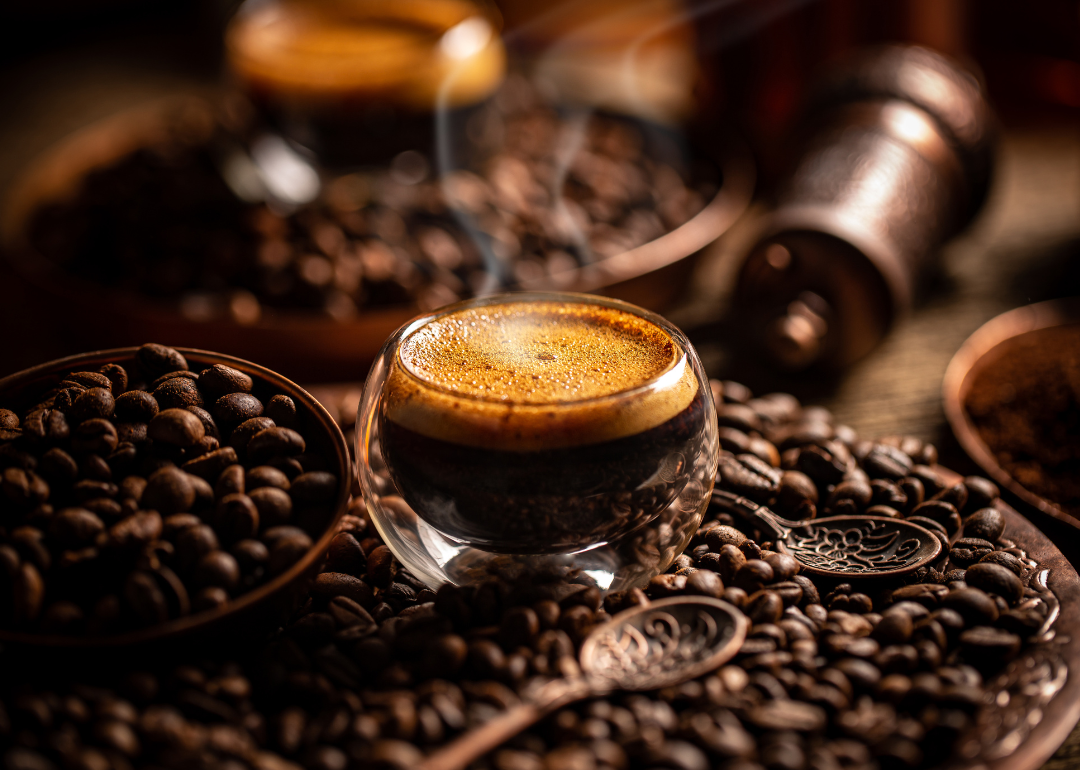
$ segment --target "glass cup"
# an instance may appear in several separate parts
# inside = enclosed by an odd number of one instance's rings
[[[386,342],[369,375],[358,413],[357,458],[359,476],[372,520],[397,558],[427,585],[476,583],[493,576],[505,579],[564,579],[615,592],[642,583],[667,568],[697,530],[714,483],[718,449],[717,423],[709,385],[698,356],[684,335],[665,319],[628,303],[581,294],[523,293],[488,297],[447,306],[405,324]]]

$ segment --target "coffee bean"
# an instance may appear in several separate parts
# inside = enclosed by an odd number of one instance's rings
[[[188,369],[186,360],[178,351],[158,344],[151,343],[142,346],[136,353],[136,360],[139,365],[152,379],[169,372]]]
[[[297,408],[295,403],[292,398],[283,394],[279,394],[272,397],[267,403],[265,409],[265,414],[270,418],[278,425],[285,428],[295,428],[297,420]]]
[[[75,547],[92,542],[104,529],[104,525],[99,517],[87,510],[80,508],[67,508],[58,512],[50,521],[49,535],[65,547]]]
[[[703,568],[686,577],[686,594],[720,598],[724,591],[724,585],[720,577],[714,572]]]
[[[239,583],[240,575],[240,568],[235,558],[227,552],[222,550],[213,550],[203,555],[193,566],[192,580],[196,588],[218,587],[229,593],[233,592]]]
[[[1001,565],[987,562],[979,562],[968,567],[966,575],[966,581],[971,587],[1002,596],[1009,604],[1015,604],[1023,597],[1024,585],[1014,572]]]
[[[198,524],[180,529],[175,536],[175,543],[177,563],[181,571],[190,572],[203,557],[219,548],[219,543],[216,534],[212,528],[204,524]]]
[[[259,416],[245,421],[235,428],[230,435],[228,444],[238,451],[238,453],[245,454],[248,444],[253,437],[258,433],[269,428],[275,427],[274,421],[268,417]]]
[[[230,494],[219,499],[216,504],[214,516],[215,528],[225,543],[232,543],[236,541],[253,537],[258,533],[260,524],[260,512],[252,498],[244,494]]]
[[[875,444],[861,465],[872,478],[881,478],[898,480],[909,474],[913,466],[911,458],[899,448],[884,444]]]
[[[799,572],[801,568],[799,564],[792,556],[782,553],[773,553],[766,557],[765,562],[773,569],[774,580],[781,581],[789,580],[795,576]]]
[[[202,407],[204,402],[201,394],[195,381],[186,377],[177,376],[168,378],[154,388],[152,395],[162,410],[179,409],[190,407]]]
[[[166,467],[152,473],[147,480],[142,497],[142,504],[149,508],[156,510],[164,516],[189,511],[195,503],[196,492],[189,475],[180,469],[173,467]]]
[[[1008,569],[1015,575],[1020,576],[1023,571],[1023,565],[1017,557],[1004,551],[995,551],[981,558],[979,563],[1000,565]]]
[[[992,543],[983,539],[965,537],[956,541],[949,553],[950,560],[954,565],[966,569],[994,551]]]
[[[174,408],[163,410],[150,421],[147,431],[148,435],[152,440],[179,447],[190,447],[199,442],[205,436],[205,428],[197,416],[187,410]]]
[[[263,408],[262,402],[252,394],[239,392],[226,395],[215,401],[212,413],[216,421],[222,429],[228,431],[262,414]]]
[[[106,419],[112,417],[115,406],[115,401],[110,388],[106,387],[91,387],[77,397],[68,413],[71,423],[77,424],[89,419],[97,418]]]
[[[245,478],[245,484],[247,488],[252,490],[264,487],[274,487],[286,491],[290,489],[291,484],[288,477],[280,470],[271,466],[258,466],[247,471]]]
[[[275,487],[262,487],[251,491],[248,497],[254,505],[258,513],[258,518],[264,527],[278,526],[287,523],[292,516],[293,503],[288,493]]]
[[[774,581],[774,573],[772,567],[765,561],[753,559],[747,561],[738,568],[731,581],[732,586],[745,590],[749,594],[761,590],[764,585]]]
[[[199,477],[207,481],[219,479],[225,469],[236,464],[238,459],[236,452],[232,447],[225,447],[204,454],[185,463],[182,467],[185,472]]]
[[[234,368],[220,364],[216,364],[206,369],[202,370],[198,376],[198,387],[213,400],[234,393],[251,393],[253,382],[250,376]]]
[[[968,625],[992,624],[997,619],[999,612],[993,600],[983,591],[978,588],[970,587],[952,591],[943,598],[941,603],[943,608],[954,610],[961,616]]]
[[[780,479],[780,473],[765,462],[753,455],[741,455],[735,456],[722,451],[719,456],[719,461],[717,473],[720,487],[760,502],[765,502],[778,492]]]
[[[744,610],[754,624],[777,623],[783,614],[784,604],[779,594],[770,590],[760,590],[748,597]]]
[[[1005,531],[1005,520],[1001,512],[994,508],[983,508],[970,515],[964,522],[964,537],[969,538],[976,538],[988,541],[992,543],[997,541]]]
[[[976,511],[980,509],[989,507],[1000,495],[998,487],[987,479],[975,476],[969,476],[964,479],[964,483],[968,491],[968,499],[966,508],[971,511]]]
[[[315,504],[332,502],[338,494],[338,478],[333,474],[322,471],[312,471],[300,475],[293,479],[290,492],[294,501],[298,503]]]
[[[968,490],[963,482],[957,482],[941,490],[933,496],[933,500],[939,500],[951,503],[958,511],[964,510],[967,503],[968,497]]]
[[[952,536],[959,531],[961,524],[960,517],[955,506],[948,502],[940,500],[929,500],[915,507],[912,511],[912,516],[924,517],[941,524],[945,529],[947,535]]]
[[[723,525],[711,528],[706,532],[705,539],[710,549],[719,553],[724,545],[730,545],[736,547],[740,546],[747,541],[747,537],[740,531],[734,527]]]
[[[1021,643],[1020,637],[1007,631],[986,626],[980,626],[963,631],[959,637],[961,648],[966,658],[977,665],[997,665],[1012,658],[1019,651]]]
[[[295,528],[289,528],[288,533],[276,538],[272,536],[274,528],[264,533],[263,537],[270,551],[268,569],[270,576],[275,576],[288,570],[312,548],[312,541],[304,532]]]

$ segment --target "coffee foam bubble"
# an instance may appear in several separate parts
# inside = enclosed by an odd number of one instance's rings
[[[416,330],[401,343],[386,386],[385,414],[396,423],[429,437],[476,447],[522,451],[584,445],[629,436],[660,425],[686,408],[698,390],[697,381],[685,355],[663,328],[621,309],[588,304],[536,301],[467,308],[436,319]]]

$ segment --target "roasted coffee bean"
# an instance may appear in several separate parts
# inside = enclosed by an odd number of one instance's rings
[[[687,594],[720,598],[723,594],[725,587],[722,580],[717,573],[706,569],[696,571],[687,577],[685,589]]]
[[[997,541],[1005,531],[1005,519],[1001,512],[994,508],[983,508],[972,514],[964,520],[964,537],[969,538],[976,538],[988,541],[992,543]]]
[[[71,448],[77,453],[107,456],[116,449],[118,442],[118,436],[115,426],[108,420],[101,418],[91,418],[80,423],[71,436]]]
[[[961,632],[959,639],[962,650],[966,659],[977,665],[992,665],[996,666],[1012,658],[1019,651],[1021,643],[1020,637],[1005,630],[984,626],[980,626]]]
[[[899,480],[898,485],[900,489],[907,498],[907,503],[904,510],[908,511],[912,510],[924,501],[925,497],[925,491],[924,486],[921,480],[913,476],[907,476]]]
[[[740,546],[747,541],[747,537],[740,531],[734,527],[723,525],[709,528],[705,535],[706,544],[714,551],[719,552],[724,545],[730,545],[736,547]]]
[[[968,490],[963,482],[958,482],[941,490],[933,496],[933,500],[939,500],[951,503],[958,511],[962,511],[966,506],[968,498]]]
[[[202,396],[195,381],[186,377],[177,376],[171,377],[155,387],[152,394],[162,410],[175,409],[181,409],[191,407],[202,407],[204,403]]]
[[[899,448],[883,444],[875,444],[861,464],[871,478],[882,478],[894,480],[898,480],[909,474],[913,466],[911,458]]]
[[[837,485],[830,494],[824,507],[839,512],[837,505],[843,501],[850,501],[853,505],[852,514],[859,514],[869,504],[873,494],[873,490],[869,484],[858,480],[844,481]]]
[[[287,523],[291,517],[293,506],[292,499],[287,492],[275,487],[262,487],[251,491],[248,497],[254,505],[258,513],[258,519],[264,527],[278,526]]]
[[[179,447],[190,447],[198,443],[205,436],[205,429],[202,423],[196,415],[184,409],[164,409],[150,421],[147,431],[149,438],[155,441]]]
[[[210,438],[217,440],[220,446],[221,435],[216,423],[211,415],[204,408],[197,406],[187,406],[185,409],[198,417],[203,424],[205,436],[204,441]]]
[[[782,553],[774,553],[769,555],[765,559],[766,563],[773,569],[774,576],[774,580],[781,581],[789,580],[799,573],[801,568],[799,564],[792,556]]]
[[[141,503],[146,507],[156,510],[164,516],[189,511],[195,503],[196,491],[192,483],[192,477],[176,467],[165,467],[151,474],[143,491]]]
[[[169,372],[188,369],[187,361],[178,351],[158,344],[150,343],[142,346],[136,353],[136,361],[149,377],[156,378]]]
[[[220,364],[216,364],[201,371],[198,376],[198,386],[210,399],[215,400],[223,396],[238,392],[251,393],[253,382],[250,376],[234,368]]]
[[[97,418],[106,419],[112,417],[115,406],[115,401],[110,387],[91,387],[79,395],[74,401],[68,413],[69,420],[73,424],[77,424],[89,419]]]
[[[219,548],[219,542],[216,534],[212,528],[204,524],[196,524],[179,528],[175,536],[175,543],[177,564],[182,572],[190,572],[203,556],[214,551]],[[163,524],[168,532],[168,526],[176,524],[170,516]]]
[[[216,421],[222,429],[227,431],[240,425],[249,420],[261,416],[263,409],[263,404],[259,399],[248,393],[231,393],[221,397],[214,403],[212,413]]]
[[[250,490],[266,487],[274,487],[287,491],[291,485],[288,477],[280,470],[271,466],[258,466],[246,472],[244,485]]]
[[[311,471],[300,475],[292,480],[290,492],[293,499],[296,503],[316,504],[332,502],[338,493],[338,480],[336,476],[324,471]]]
[[[268,569],[270,576],[275,576],[288,570],[312,548],[312,542],[309,536],[301,530],[294,528],[288,528],[290,532],[280,537],[271,537],[273,529],[267,531],[263,537],[270,551]]]
[[[720,487],[748,497],[759,502],[765,502],[779,490],[780,473],[755,455],[741,455],[735,456],[723,451],[719,454],[719,461],[717,473]]]
[[[231,554],[222,550],[214,550],[205,554],[193,565],[192,582],[197,589],[208,587],[218,587],[230,593],[235,590],[239,583],[240,575],[240,569],[236,560]]]
[[[990,481],[982,477],[970,476],[963,479],[968,492],[967,510],[974,511],[989,507],[1000,495],[998,487]]]
[[[259,532],[260,524],[260,512],[252,498],[242,493],[226,495],[217,501],[214,514],[215,529],[226,544],[253,537]]]
[[[229,438],[228,444],[238,451],[238,453],[245,454],[249,442],[256,434],[264,430],[275,427],[274,421],[268,417],[260,416],[246,421],[242,423],[233,430]]]
[[[783,613],[784,607],[784,602],[779,594],[770,590],[760,590],[748,597],[744,610],[753,624],[770,623],[775,623],[779,621]]]
[[[297,408],[295,403],[292,398],[283,394],[279,394],[272,397],[265,405],[265,415],[274,420],[277,425],[286,428],[295,428],[297,419]]]
[[[764,585],[774,581],[774,571],[768,563],[761,560],[753,559],[747,561],[738,568],[731,581],[732,585],[746,591],[751,594],[762,589]]]
[[[925,497],[929,499],[945,488],[946,484],[940,475],[932,468],[926,465],[917,464],[912,466],[910,471],[909,476],[918,480],[922,485],[925,491]]]
[[[942,607],[953,610],[959,614],[968,625],[988,625],[997,620],[999,612],[995,603],[985,592],[977,588],[969,587],[952,591],[943,598],[941,602]]]
[[[994,551],[992,543],[983,539],[965,537],[956,541],[949,552],[950,561],[958,567],[966,569]]]
[[[105,528],[103,523],[99,517],[87,510],[80,508],[67,508],[58,512],[50,519],[49,528],[49,535],[65,547],[78,547],[92,542]]]
[[[967,568],[965,580],[969,586],[1001,596],[1010,604],[1014,604],[1020,601],[1024,593],[1024,585],[1018,576],[1006,567],[1001,565],[987,562],[979,562]]]
[[[955,506],[948,502],[940,500],[929,500],[915,507],[910,515],[926,518],[937,522],[943,526],[947,534],[951,537],[959,531],[961,524],[959,514]]]
[[[978,563],[998,564],[1010,570],[1014,574],[1018,576],[1022,575],[1024,567],[1018,558],[1012,554],[1002,551],[995,551],[982,557]]]
[[[186,473],[198,476],[207,481],[218,480],[225,469],[236,464],[238,459],[236,452],[232,447],[225,447],[207,453],[185,463],[182,468]]]
[[[230,552],[236,561],[243,575],[249,575],[266,567],[269,559],[269,551],[265,544],[255,539],[244,539],[237,542],[231,547]]]
[[[800,450],[797,461],[798,470],[802,472],[820,485],[824,486],[837,484],[841,482],[848,467],[847,458],[844,453],[836,451],[837,446],[831,444],[828,448],[816,445],[805,446]]]

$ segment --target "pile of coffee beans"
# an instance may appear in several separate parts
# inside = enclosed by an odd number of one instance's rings
[[[579,124],[542,101],[525,79],[512,77],[496,98],[469,123],[471,166],[441,174],[423,153],[407,150],[385,167],[328,180],[319,199],[295,212],[239,198],[226,182],[248,129],[237,119],[221,121],[209,110],[203,115],[184,112],[156,142],[84,177],[77,195],[38,210],[29,230],[33,248],[78,277],[150,297],[175,299],[182,314],[197,321],[229,316],[239,323],[254,323],[265,310],[304,310],[344,320],[367,308],[411,304],[424,311],[501,286],[527,288],[567,288],[578,267],[646,243],[691,219],[718,190],[718,178],[690,183],[669,161],[648,150],[643,129],[629,120],[597,115]]]
[[[355,499],[304,606],[263,644],[208,659],[146,663],[73,679],[23,672],[0,678],[0,738],[11,746],[2,759],[10,770],[222,767],[267,770],[371,768],[409,770],[427,753],[521,702],[530,686],[573,671],[578,650],[591,629],[629,606],[680,594],[722,597],[745,611],[753,625],[737,657],[719,670],[677,686],[641,693],[612,693],[559,710],[473,765],[486,770],[646,770],[839,770],[932,767],[959,755],[979,709],[996,708],[991,676],[1039,632],[1047,607],[1027,582],[1036,567],[1011,540],[993,503],[997,491],[982,478],[950,483],[930,466],[935,449],[910,437],[866,445],[827,413],[780,394],[756,399],[736,383],[714,383],[730,459],[763,479],[756,497],[808,518],[822,512],[885,506],[911,514],[928,499],[954,507],[963,527],[940,562],[908,584],[870,588],[808,580],[793,559],[774,551],[762,536],[714,510],[671,569],[642,588],[604,597],[595,586],[562,581],[426,588],[395,560]],[[750,490],[746,476],[733,472],[722,488]]]
[[[292,398],[236,369],[219,363],[194,372],[179,351],[152,343],[138,349],[133,361],[62,373],[30,394],[0,394],[0,400],[17,398],[22,405],[0,409],[0,629],[63,634],[110,635],[215,608],[288,569],[312,548],[313,539],[326,530],[340,482],[328,469],[331,459],[307,448],[304,420]]]

